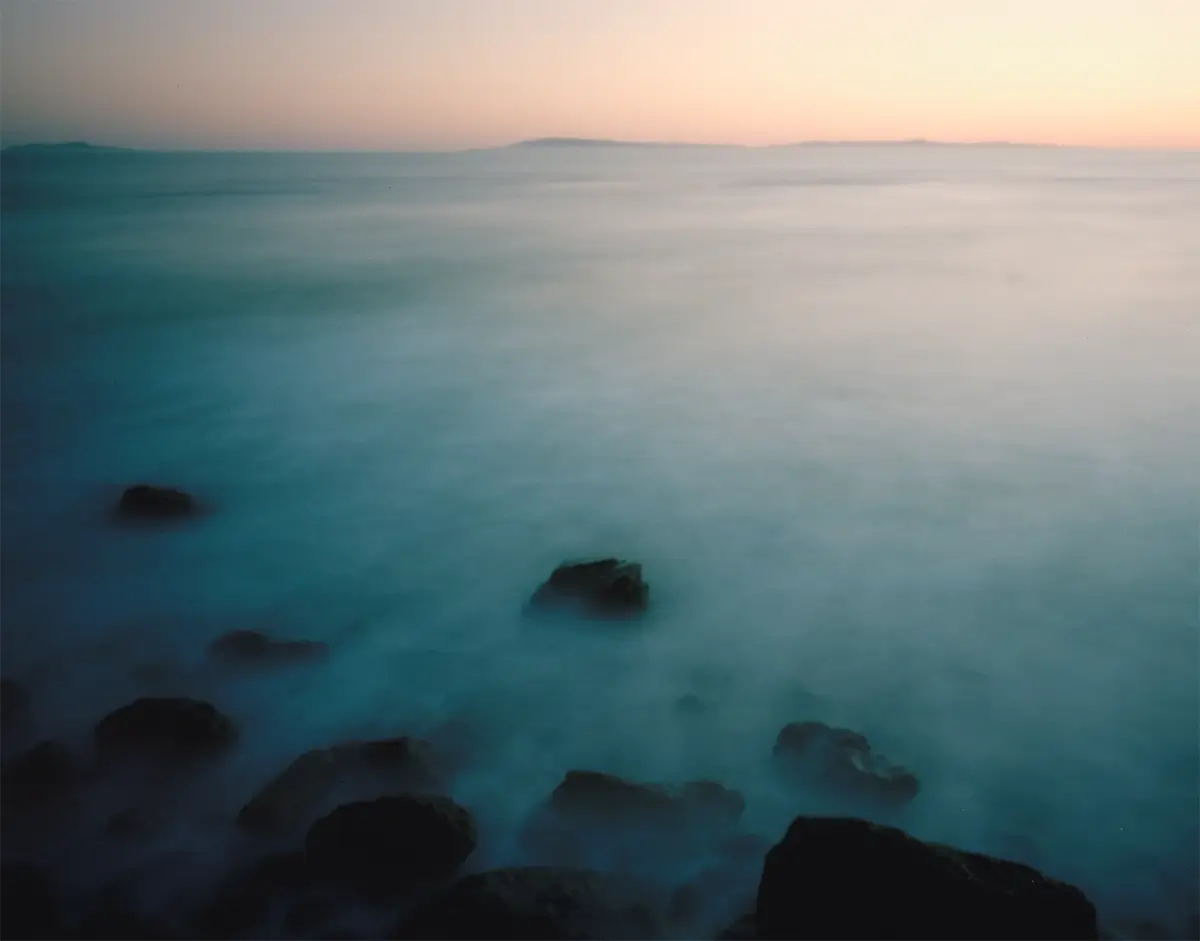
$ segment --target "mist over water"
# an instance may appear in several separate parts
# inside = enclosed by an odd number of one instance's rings
[[[746,827],[777,840],[795,814],[822,808],[771,775],[770,749],[783,723],[811,718],[853,728],[921,779],[921,795],[894,821],[917,836],[1023,861],[1086,890],[1105,924],[1150,917],[1178,929],[1197,908],[1200,782],[1197,468],[1200,464],[1200,158],[1196,154],[930,147],[772,149],[526,149],[447,155],[105,154],[9,159],[3,164],[2,427],[3,673],[30,686],[34,728],[4,737],[5,755],[50,736],[84,749],[99,717],[140,694],[208,697],[243,726],[237,750],[175,791],[143,779],[98,788],[78,806],[6,836],[5,853],[44,859],[82,893],[122,874],[162,904],[215,879],[240,844],[230,820],[261,784],[305,749],[355,737],[429,733],[456,719],[481,737],[452,794],[480,817],[484,835],[471,869],[523,860],[514,831],[570,768],[593,768],[651,782],[713,777],[747,795]],[[561,559],[599,554],[640,560],[651,587],[651,613],[634,625],[526,621],[526,598]],[[208,662],[206,645],[234,627],[329,643],[326,663],[236,673]],[[186,487],[213,512],[169,528],[117,528],[106,514],[123,486],[140,480]],[[116,851],[102,829],[141,788],[166,805],[173,824],[145,847]],[[692,692],[712,707],[684,717],[674,703]],[[181,888],[165,861],[196,871],[197,882]]]

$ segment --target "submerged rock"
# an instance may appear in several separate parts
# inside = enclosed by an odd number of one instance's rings
[[[449,887],[420,903],[400,925],[395,936],[404,939],[507,939],[526,941],[580,941],[584,939],[642,939],[663,937],[666,933],[655,899],[619,877],[587,870],[550,867],[514,867],[488,871],[463,877]]]
[[[6,729],[18,725],[28,716],[29,698],[27,690],[20,682],[9,678],[2,678],[0,682],[0,723]]]
[[[277,830],[308,823],[322,808],[322,804],[344,785],[356,792],[355,797],[376,797],[388,792],[407,791],[437,792],[443,789],[444,783],[436,753],[428,742],[410,736],[391,739],[345,743],[304,753],[264,786],[240,811],[237,822],[250,829]]]
[[[78,782],[79,770],[69,750],[58,742],[44,741],[3,766],[1,780],[0,796],[6,809],[20,809],[54,799],[69,791]]]
[[[851,818],[798,818],[766,856],[754,918],[759,938],[1091,939],[1097,938],[1096,910],[1080,890],[1020,864],[918,840],[898,829]]]
[[[649,586],[643,581],[641,565],[611,558],[577,563],[565,563],[556,568],[548,580],[539,587],[530,600],[530,609],[537,610],[562,606],[574,606],[589,614],[599,616],[626,616],[641,613],[647,609],[649,597]]]
[[[107,757],[120,752],[144,752],[170,758],[179,758],[213,753],[231,745],[237,738],[237,729],[232,720],[206,701],[177,697],[144,697],[113,711],[95,726],[94,735],[98,751]]]
[[[160,520],[181,518],[193,515],[198,511],[198,504],[191,495],[181,489],[145,484],[136,484],[125,489],[117,506],[117,513],[124,518]]]
[[[347,884],[367,893],[397,891],[415,883],[437,882],[451,877],[476,848],[477,830],[471,813],[448,798],[432,795],[402,794],[342,805],[313,824],[305,839],[305,860],[311,871],[327,881]]]
[[[275,902],[307,889],[311,881],[304,853],[298,851],[271,855],[258,860],[246,869],[235,873],[226,880],[214,899],[203,908],[195,918],[189,935],[203,938],[266,937],[254,931],[260,927]]]
[[[790,780],[816,786],[849,798],[869,798],[895,805],[907,804],[919,792],[919,782],[911,772],[873,753],[865,737],[849,730],[831,727],[819,722],[802,722],[788,724],[780,732],[773,750],[774,763]]]
[[[227,663],[243,665],[271,665],[324,659],[328,654],[328,646],[322,642],[302,640],[292,641],[274,639],[261,632],[249,630],[233,630],[215,639],[209,646],[208,651],[214,659]]]

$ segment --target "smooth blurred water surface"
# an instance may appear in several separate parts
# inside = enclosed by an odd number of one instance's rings
[[[356,735],[429,731],[450,717],[481,725],[488,744],[455,793],[486,821],[479,864],[515,859],[511,826],[572,767],[593,767],[654,781],[709,774],[747,793],[749,824],[774,839],[805,802],[775,785],[767,758],[782,723],[809,717],[851,726],[921,777],[923,791],[899,822],[917,835],[1022,860],[1086,889],[1107,919],[1152,917],[1178,926],[1196,907],[1200,809],[1198,574],[1200,421],[1200,155],[1005,148],[835,147],[768,150],[531,148],[449,155],[111,154],[5,157],[3,167],[3,673],[31,684],[39,734],[82,743],[99,715],[141,693],[206,695],[244,725],[240,748],[177,813],[199,828],[167,849],[195,854],[263,780],[305,748]],[[561,558],[596,554],[640,559],[652,588],[652,613],[637,627],[525,623],[521,603]],[[208,641],[237,626],[330,642],[334,657],[319,667],[231,677],[204,662]],[[105,513],[124,485],[141,480],[185,486],[215,507],[211,516],[168,530],[115,529]],[[688,691],[714,703],[709,714],[683,719],[672,706]],[[76,820],[65,859],[85,856]],[[102,869],[133,864],[104,852]]]

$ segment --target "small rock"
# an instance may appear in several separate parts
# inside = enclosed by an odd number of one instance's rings
[[[232,721],[207,701],[173,697],[144,697],[112,712],[99,722],[93,731],[98,751],[106,756],[125,751],[149,752],[173,758],[213,753],[231,745],[237,739],[237,729]]]
[[[611,558],[595,561],[562,564],[553,572],[548,580],[539,587],[530,600],[530,608],[535,610],[564,605],[572,605],[580,608],[586,613],[597,616],[626,616],[646,611],[649,599],[649,586],[644,582],[640,565]]]
[[[760,939],[824,938],[1029,939],[1097,939],[1096,911],[1081,891],[1020,864],[918,840],[898,829],[851,818],[798,817],[767,855],[757,895],[756,919]]]
[[[65,746],[54,741],[44,741],[3,766],[1,795],[6,808],[24,808],[60,797],[74,786],[78,779],[79,771],[73,758]]]
[[[404,939],[496,939],[500,941],[585,941],[589,939],[641,939],[663,937],[666,932],[656,902],[637,887],[617,877],[587,870],[550,867],[518,867],[492,870],[463,877],[448,888],[419,903],[399,927],[395,936]]]
[[[866,737],[849,730],[831,727],[819,722],[802,722],[788,724],[780,732],[773,750],[773,758],[778,768],[792,780],[821,787],[833,793],[850,798],[871,798],[895,805],[907,804],[916,796],[919,790],[919,782],[911,772],[872,752]]]
[[[679,797],[693,820],[701,825],[712,827],[732,826],[738,822],[745,810],[745,799],[739,792],[725,787],[716,781],[706,780],[699,780],[684,784],[679,790]]]
[[[216,660],[244,665],[270,665],[319,660],[328,657],[328,646],[322,642],[301,640],[297,641],[275,640],[260,632],[249,630],[234,630],[219,637],[210,644],[209,653]]]
[[[193,515],[198,509],[195,499],[189,494],[179,489],[145,484],[137,484],[127,488],[123,493],[117,507],[118,514],[126,518],[161,520],[179,518]]]
[[[433,882],[449,878],[476,848],[477,830],[471,813],[446,797],[404,794],[345,804],[314,823],[305,838],[305,857],[311,871],[332,882],[348,883],[365,892],[394,891],[412,883]]]
[[[263,787],[240,811],[237,822],[250,829],[276,830],[311,822],[312,816],[321,811],[322,805],[339,787],[348,785],[363,799],[401,791],[441,791],[444,783],[437,756],[429,742],[409,737],[345,743],[304,753]]]

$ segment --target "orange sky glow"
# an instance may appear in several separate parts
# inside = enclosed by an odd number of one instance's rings
[[[4,0],[0,10],[3,143],[78,139],[143,147],[422,150],[496,145],[534,136],[573,136],[763,145],[817,139],[1003,140],[1071,145],[1200,148],[1200,0],[390,0]]]

